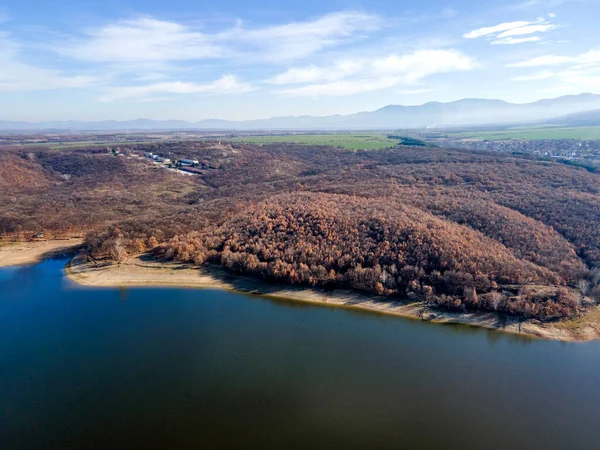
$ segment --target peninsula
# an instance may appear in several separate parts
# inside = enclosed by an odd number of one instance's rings
[[[353,150],[330,146],[288,142],[259,144],[208,140],[56,149],[15,147],[0,153],[0,186],[6,194],[0,200],[0,228],[3,241],[25,242],[37,239],[64,239],[83,236],[81,257],[68,268],[69,276],[81,284],[115,286],[159,284],[223,288],[339,306],[348,306],[429,320],[467,323],[554,339],[581,340],[598,338],[597,304],[600,299],[600,236],[597,218],[600,211],[600,175],[584,168],[530,155],[441,148],[390,133],[383,149]],[[3,251],[5,261],[32,261],[51,249],[33,251],[26,245]]]

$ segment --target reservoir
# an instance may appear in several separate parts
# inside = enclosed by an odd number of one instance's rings
[[[78,286],[64,277],[64,258],[25,267],[0,269],[0,448],[5,449],[436,449],[510,449],[600,449],[600,342],[573,344],[537,340],[464,326],[438,325],[377,314],[273,300],[215,290],[167,288],[91,288]]]

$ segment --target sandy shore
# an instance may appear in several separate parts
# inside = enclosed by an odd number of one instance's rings
[[[0,267],[29,264],[35,263],[52,256],[68,252],[79,246],[83,243],[83,239],[70,239],[68,240],[57,240],[0,244]]]
[[[532,320],[520,323],[514,319],[499,316],[492,313],[457,313],[425,309],[421,302],[410,303],[381,301],[376,297],[361,294],[354,291],[340,290],[330,291],[300,287],[275,285],[251,278],[234,276],[218,268],[199,268],[172,262],[159,262],[143,256],[130,259],[119,267],[113,264],[102,265],[85,262],[83,256],[78,256],[69,263],[66,269],[68,277],[79,284],[89,286],[107,287],[138,286],[156,286],[190,287],[209,289],[220,289],[237,292],[250,293],[267,297],[331,306],[357,309],[429,321],[436,323],[455,323],[481,327],[539,338],[564,341],[580,341],[600,339],[600,307],[597,307],[587,315],[574,321],[547,324]]]

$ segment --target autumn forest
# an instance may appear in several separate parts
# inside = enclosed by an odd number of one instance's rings
[[[5,241],[83,235],[89,258],[108,258],[117,262],[145,251],[159,259],[180,261],[194,266],[218,265],[231,272],[275,282],[326,288],[351,288],[387,299],[419,300],[433,307],[459,311],[483,310],[542,320],[558,320],[579,315],[592,300],[600,298],[600,176],[580,168],[518,155],[423,147],[398,147],[384,150],[350,151],[332,147],[289,144],[261,145],[209,142],[142,144],[120,149],[94,148],[59,149],[17,148],[0,151],[0,233]],[[158,166],[140,156],[147,151],[174,160],[189,158],[199,161],[192,175]]]

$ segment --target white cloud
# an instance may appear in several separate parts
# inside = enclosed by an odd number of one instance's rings
[[[454,71],[469,70],[475,68],[475,62],[469,57],[455,50],[421,50],[410,54],[401,56],[393,55],[386,58],[373,60],[372,65],[375,72],[403,75],[407,83],[414,83],[432,74]]]
[[[311,66],[296,68],[291,68],[285,72],[277,75],[266,81],[267,83],[280,85],[289,84],[297,84],[314,82],[324,80],[328,80],[333,81],[342,78],[343,76],[336,72],[335,69],[327,70],[311,65]]]
[[[354,95],[359,93],[370,92],[390,88],[398,84],[400,80],[398,77],[385,77],[377,79],[344,80],[321,84],[315,84],[287,89],[280,90],[277,93],[284,95],[300,97],[342,96]]]
[[[547,79],[554,77],[556,74],[552,72],[539,72],[541,73],[536,73],[529,75],[519,76],[511,78],[510,80],[516,82],[522,82],[535,81]]]
[[[212,43],[208,37],[201,33],[194,31],[180,24],[148,18],[140,18],[133,20],[127,20],[108,25],[102,28],[88,31],[83,39],[72,40],[57,48],[59,53],[79,60],[97,62],[126,63],[189,60],[222,56],[223,51]]]
[[[252,54],[254,58],[263,59],[280,62],[290,61],[304,58],[324,49],[349,41],[353,41],[363,36],[367,33],[379,29],[381,25],[381,19],[374,15],[351,11],[343,11],[326,15],[313,20],[286,24],[255,29],[246,29],[241,26],[236,27],[235,29],[217,36],[218,40],[238,45],[238,51],[251,48],[257,48],[261,50]]]
[[[538,57],[529,60],[511,64],[507,65],[510,67],[538,67],[556,65],[560,65],[568,63],[572,61],[571,57],[562,56],[554,55],[546,55]]]
[[[313,65],[302,68],[293,68],[266,81],[275,84],[294,84],[321,81],[334,81],[353,76],[371,77],[392,76],[401,76],[408,83],[413,83],[429,75],[443,72],[463,70],[470,70],[476,66],[474,60],[460,52],[453,50],[420,50],[409,54],[367,58],[344,59],[333,62],[330,66],[317,67]]]
[[[569,57],[563,56],[548,55],[520,63],[516,67],[561,66],[567,66],[560,70],[552,71],[548,70],[524,75],[511,78],[511,81],[518,82],[547,80],[553,81],[556,85],[544,88],[544,91],[557,91],[555,92],[567,91],[572,93],[591,92],[600,93],[600,51],[591,51],[583,54]]]
[[[568,70],[566,71],[557,73],[553,79],[556,80],[557,84],[543,89],[544,91],[551,92],[560,92],[574,94],[578,94],[582,92],[596,93],[600,94],[600,74],[597,70],[593,71],[585,70],[587,71]]]
[[[319,67],[312,65],[304,67],[290,68],[285,72],[277,75],[265,81],[270,84],[276,84],[280,85],[287,84],[297,84],[321,81],[335,81],[356,73],[361,70],[364,66],[365,61],[359,59],[353,60],[348,59],[336,61],[332,66],[326,67]]]
[[[61,55],[90,64],[107,64],[115,74],[125,75],[133,86],[116,86],[107,90],[101,100],[110,101],[128,98],[142,99],[163,98],[165,94],[169,95],[207,93],[241,93],[251,91],[252,87],[231,76],[226,76],[213,83],[179,81],[181,74],[178,70],[189,69],[205,59],[221,59],[231,63],[254,65],[267,62],[279,64],[307,58],[324,49],[353,42],[380,27],[381,21],[378,16],[354,11],[340,11],[309,20],[261,27],[247,27],[239,19],[233,28],[207,33],[195,27],[148,17],[117,21],[98,28],[86,30],[81,36],[57,43],[53,50]],[[357,69],[340,60],[335,69],[335,73],[324,74],[321,69],[310,65],[303,68],[295,68],[273,78],[270,83],[278,84],[303,83],[324,80],[333,81],[342,78]],[[138,85],[133,80],[140,81],[145,79],[153,84]]]
[[[524,10],[534,8],[538,10],[541,8],[548,8],[558,6],[569,2],[574,0],[528,0],[521,3],[512,6],[511,9],[518,10]],[[550,12],[549,17],[551,13]]]
[[[510,37],[501,39],[497,39],[490,42],[490,44],[495,45],[512,45],[530,42],[535,42],[540,41],[541,38],[537,36],[532,36],[534,37],[516,38]]]
[[[492,45],[511,45],[536,42],[541,41],[540,36],[518,37],[547,32],[555,30],[558,26],[541,18],[534,22],[518,21],[502,23],[491,27],[480,28],[464,34],[463,37],[469,39],[473,39],[485,37],[489,40]]]
[[[502,23],[495,26],[480,28],[467,33],[463,34],[463,37],[469,39],[473,39],[496,34],[497,33],[502,32],[532,24],[532,22],[522,21],[515,21],[513,22]]]
[[[233,28],[213,33],[206,33],[179,23],[146,17],[119,21],[100,28],[87,30],[82,37],[58,43],[55,50],[63,55],[84,61],[133,65],[143,63],[155,63],[201,60],[211,58],[228,58],[278,61],[291,61],[309,56],[323,49],[349,41],[353,41],[366,33],[379,28],[380,19],[376,16],[358,12],[343,11],[326,15],[313,20],[255,28],[245,28],[240,20]]]
[[[14,55],[16,50],[3,41],[0,33],[0,90],[31,90],[86,86],[96,83],[97,79],[81,75],[81,64],[85,64],[86,70],[105,74],[104,79],[121,80],[118,85],[106,89],[102,99],[109,101],[126,98],[146,99],[189,93],[244,93],[254,88],[232,76],[225,76],[214,82],[190,80],[190,72],[206,59],[223,60],[228,65],[288,64],[299,59],[306,59],[325,49],[354,42],[381,27],[382,20],[377,16],[355,11],[340,11],[307,20],[268,26],[248,27],[238,20],[233,28],[217,31],[206,32],[197,26],[145,17],[117,21],[98,27],[85,29],[80,35],[60,39],[43,47],[78,63],[80,75],[68,76],[55,70],[35,67],[18,62]],[[334,72],[326,75],[318,68],[309,66],[278,75],[271,81],[276,84],[303,83],[323,80],[334,81],[356,71],[352,61],[347,62],[339,61]],[[186,73],[186,83],[181,80],[184,69]]]
[[[334,63],[330,66],[320,67],[311,66],[305,69],[291,69],[284,73],[271,79],[282,84],[314,83],[309,85],[279,90],[280,94],[296,96],[335,96],[348,95],[385,89],[401,85],[414,85],[430,75],[447,72],[469,70],[476,67],[476,63],[469,57],[455,50],[421,50],[410,54],[382,57],[357,59],[353,61],[346,60]]]
[[[580,89],[592,89],[597,90],[597,88],[600,88],[600,75],[596,74],[596,75],[581,73],[572,73],[566,72],[562,77],[563,82],[567,83],[572,86]]]
[[[239,81],[238,78],[232,75],[226,75],[211,83],[205,84],[200,84],[191,82],[171,81],[156,83],[148,85],[119,87],[113,87],[108,89],[106,94],[100,99],[103,101],[112,101],[128,99],[134,99],[148,101],[159,99],[164,99],[164,94],[237,94],[246,93],[252,91],[253,87],[246,83]]]
[[[527,60],[511,64],[507,67],[534,67],[553,66],[569,64],[582,67],[600,64],[600,50],[591,50],[582,54],[571,56],[549,54],[537,57]]]
[[[576,57],[575,62],[579,65],[583,66],[600,64],[600,50],[592,50]]]
[[[537,33],[547,32],[555,29],[558,27],[554,24],[548,23],[543,23],[545,24],[530,25],[522,27],[516,28],[511,29],[501,33],[498,36],[498,38],[502,38],[514,36],[519,36]]]
[[[82,75],[69,75],[56,70],[37,67],[20,61],[19,56],[21,50],[20,46],[10,39],[9,33],[4,32],[0,32],[0,92],[14,92],[76,88],[87,87],[98,83],[99,80],[95,77]]]

